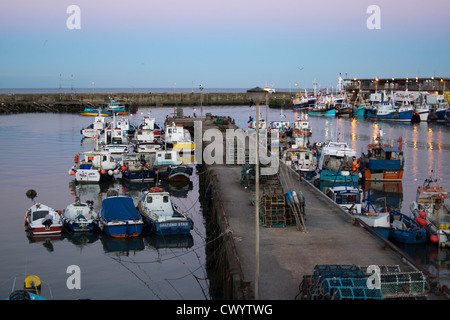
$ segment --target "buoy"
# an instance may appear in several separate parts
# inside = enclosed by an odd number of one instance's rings
[[[124,166],[122,166],[122,171],[125,171],[126,169],[126,167]]]
[[[103,168],[100,172],[101,174],[105,174],[106,172]]]
[[[113,175],[113,171],[112,170],[108,170],[108,173],[111,177]]]
[[[420,217],[418,217],[417,216],[416,221],[420,226],[426,226],[428,223],[426,220]]]
[[[430,241],[434,243],[438,242],[439,239],[437,235],[434,234],[430,236]]]
[[[35,289],[35,288],[39,289],[41,286],[41,281],[39,277],[35,275],[31,275],[26,278],[25,281],[24,285],[25,289]]]
[[[75,175],[75,171],[73,169],[70,173],[70,175]]]
[[[425,218],[426,216],[426,212],[424,211],[420,211],[420,217]]]

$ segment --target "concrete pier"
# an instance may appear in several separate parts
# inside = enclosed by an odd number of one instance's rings
[[[435,287],[435,277],[411,261],[393,246],[382,242],[369,232],[312,185],[304,181],[300,181],[298,176],[285,166],[281,165],[280,173],[284,175],[281,179],[284,185],[289,184],[290,189],[303,194],[306,200],[306,232],[299,231],[294,224],[281,227],[259,227],[259,253],[260,257],[259,278],[255,281],[255,209],[252,203],[253,192],[240,184],[242,165],[213,164],[203,165],[204,181],[208,186],[206,191],[211,210],[209,218],[219,230],[215,230],[215,234],[222,234],[220,245],[216,245],[213,250],[224,250],[216,257],[222,261],[222,272],[224,299],[255,299],[255,282],[258,281],[258,297],[263,300],[291,300],[298,299],[300,285],[305,277],[313,274],[315,265],[398,266],[402,272],[421,270],[427,277],[430,287]],[[215,127],[214,119],[202,121],[203,130]],[[446,299],[446,295],[430,292],[429,299]],[[230,121],[220,127],[221,131],[236,127]]]
[[[207,106],[212,105],[216,106],[227,105],[248,105],[250,101],[246,93],[234,92],[230,93],[123,93],[105,94],[101,93],[47,94],[0,94],[0,113],[37,112],[77,112],[83,110],[84,107],[105,105],[112,99],[126,106],[133,107],[158,106],[156,107],[185,106]],[[282,105],[289,104],[290,100],[290,94],[285,92],[271,94],[268,101],[270,106],[278,108]]]

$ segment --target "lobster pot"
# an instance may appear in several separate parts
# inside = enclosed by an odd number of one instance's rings
[[[390,273],[380,274],[381,288],[383,295],[386,299],[393,298],[415,297],[419,297],[427,295],[427,283],[424,274],[421,272],[401,272],[399,273]]]
[[[334,300],[379,300],[383,299],[383,292],[379,289],[369,289],[366,287],[339,287],[335,292],[332,298]]]
[[[401,272],[400,267],[399,265],[377,265],[377,266],[382,274],[385,273],[397,273]],[[369,276],[373,273],[367,271],[369,267],[370,266],[359,266],[359,267],[363,272]]]
[[[317,265],[314,269],[314,278],[321,282],[327,278],[362,278],[366,276],[363,272],[358,266],[354,265]]]
[[[277,194],[265,194],[261,202],[260,213],[261,216],[260,219],[263,225],[267,227],[286,227],[286,205],[285,198],[283,194]]]
[[[320,295],[332,297],[337,290],[338,289],[348,287],[363,287],[367,286],[367,278],[327,278],[322,281],[320,285]]]

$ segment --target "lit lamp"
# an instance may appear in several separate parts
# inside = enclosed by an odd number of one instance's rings
[[[259,128],[260,123],[259,116],[259,105],[263,100],[264,102],[267,92],[259,87],[255,87],[255,88],[247,90],[247,93],[251,99],[256,105],[256,147],[255,170],[255,279],[254,288],[255,300],[259,299],[258,298],[258,290],[259,276]]]

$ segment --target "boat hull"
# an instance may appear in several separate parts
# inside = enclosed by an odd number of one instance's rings
[[[65,219],[63,222],[64,227],[71,231],[76,232],[92,232],[97,225],[97,224],[94,220],[83,221],[69,220]]]
[[[412,120],[413,114],[413,110],[411,110],[400,112],[392,112],[384,114],[376,114],[378,113],[371,111],[373,110],[369,110],[367,114],[367,118],[377,120],[387,121],[402,122],[411,122]]]
[[[325,110],[319,109],[312,109],[308,110],[308,115],[319,116],[332,116],[330,117],[336,116],[336,110],[335,108],[333,109],[323,109]]]
[[[368,169],[364,169],[364,179],[367,181],[402,181],[403,177],[403,170],[388,170],[386,169],[381,172],[373,170]]]
[[[148,182],[155,181],[156,174],[155,170],[141,170],[137,169],[135,170],[128,170],[122,171],[122,177],[123,179],[131,182],[135,181],[140,182]]]
[[[190,219],[182,220],[175,220],[157,221],[151,218],[144,216],[144,220],[146,224],[149,228],[151,232],[157,235],[169,235],[186,234],[190,234],[192,227],[192,223]]]
[[[142,234],[144,223],[141,221],[135,221],[131,220],[129,221],[113,222],[105,223],[103,226],[103,232],[112,237],[117,238],[125,238],[136,237]]]

